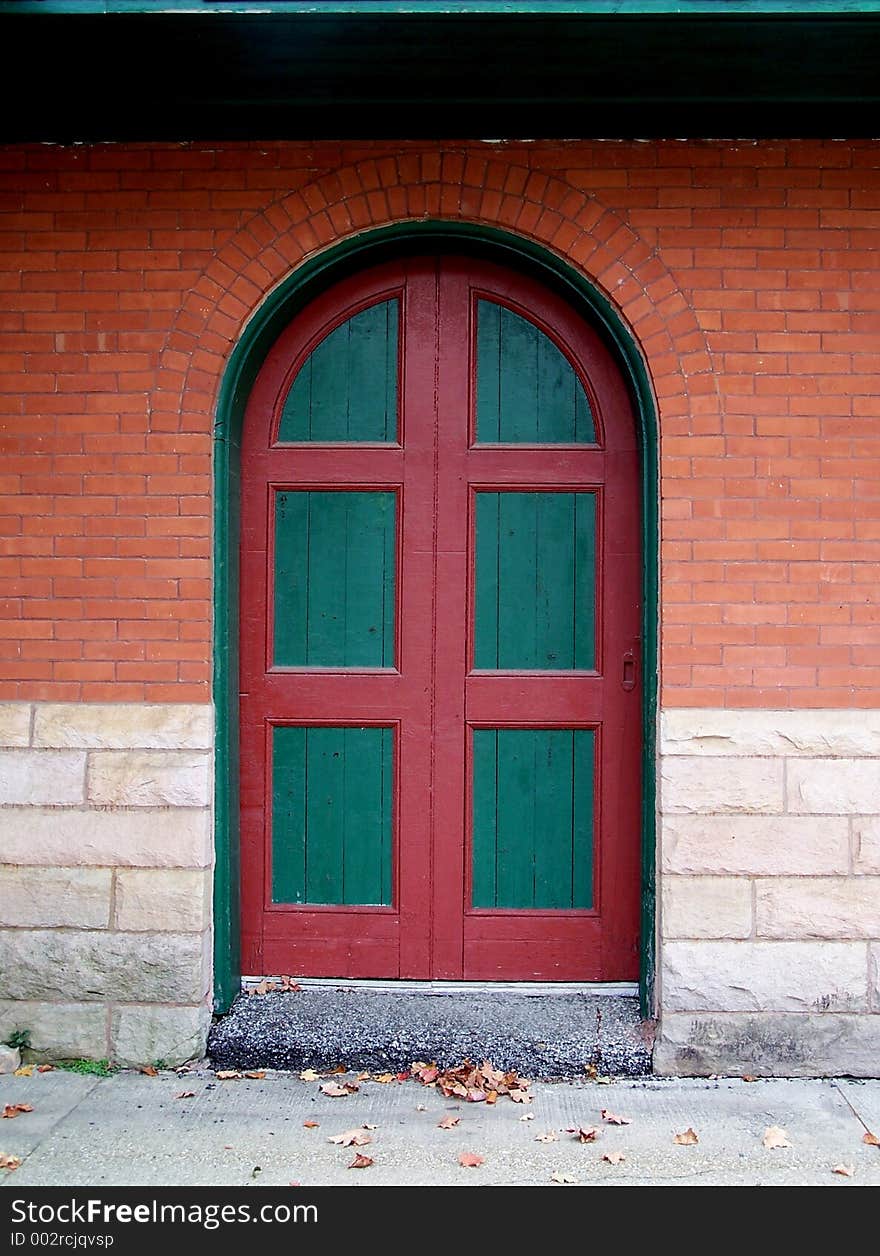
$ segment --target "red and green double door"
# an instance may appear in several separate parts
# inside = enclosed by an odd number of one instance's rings
[[[602,340],[561,297],[523,276],[472,258],[434,256],[405,259],[345,279],[306,308],[273,346],[249,397],[242,454],[241,713],[242,932],[244,972],[341,977],[481,980],[632,980],[637,976],[641,779],[639,480],[634,424],[626,389]]]

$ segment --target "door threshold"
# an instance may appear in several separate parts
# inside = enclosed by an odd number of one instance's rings
[[[457,993],[514,994],[546,997],[579,995],[594,997],[633,998],[638,997],[638,984],[634,982],[503,982],[431,981],[380,979],[320,978],[295,977],[296,985],[305,988],[340,988],[391,993],[412,992],[422,994],[444,995]],[[241,987],[246,993],[262,982],[283,984],[281,975],[272,977],[242,976]]]

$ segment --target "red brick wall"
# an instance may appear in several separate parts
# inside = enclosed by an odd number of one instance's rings
[[[0,150],[0,699],[207,701],[210,675],[211,426],[221,369],[248,313],[303,256],[354,230],[412,216],[467,218],[516,230],[571,258],[618,304],[644,351],[658,398],[662,447],[662,678],[666,706],[880,706],[880,251],[880,143],[671,142],[451,146],[273,145],[29,146]]]

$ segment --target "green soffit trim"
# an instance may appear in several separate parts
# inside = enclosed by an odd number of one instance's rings
[[[875,138],[880,132],[880,0],[677,0],[548,0],[544,3],[503,0],[389,0],[228,3],[185,0],[152,6],[121,0],[89,5],[82,0],[15,0],[0,7],[5,74],[0,77],[0,142],[364,140],[512,138]]]
[[[298,15],[371,13],[377,15],[416,14],[451,14],[510,15],[530,13],[617,16],[668,16],[700,14],[716,17],[776,15],[803,16],[879,13],[880,0],[200,0],[166,0],[150,4],[147,0],[5,0],[4,12],[55,14],[122,14],[215,13],[248,15],[273,13]]]

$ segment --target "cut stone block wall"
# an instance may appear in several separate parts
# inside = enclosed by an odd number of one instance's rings
[[[880,1065],[880,711],[671,710],[662,714],[660,739],[659,962],[658,998],[660,1022],[654,1060],[657,1071],[672,1073],[746,1072],[785,1075],[846,1074],[876,1076]]]
[[[211,1015],[212,711],[205,705],[7,703],[0,705],[0,1041],[16,1030],[29,1030],[34,1052],[49,1057],[108,1058],[122,1064],[177,1063],[202,1052]]]

